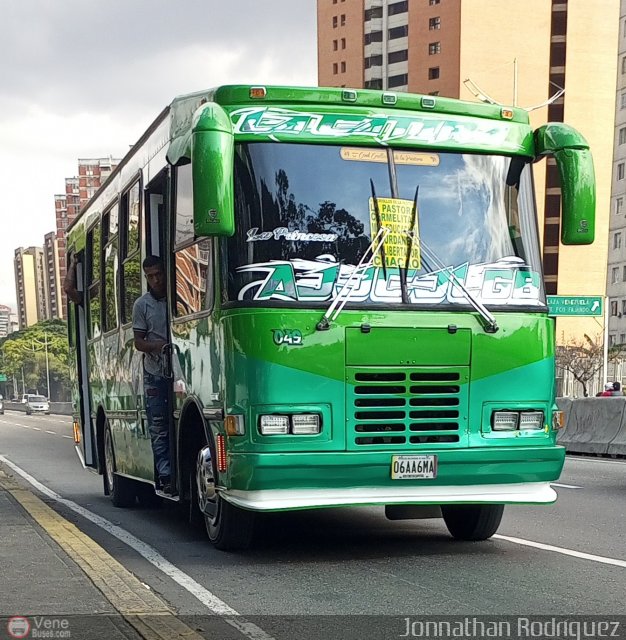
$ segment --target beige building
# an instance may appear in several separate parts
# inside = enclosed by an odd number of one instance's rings
[[[626,345],[626,169],[626,0],[621,0],[619,43],[617,57],[617,79],[615,109],[614,152],[612,168],[612,185],[609,229],[607,285],[607,295],[609,299],[609,346]]]
[[[318,0],[318,81],[321,86],[364,87],[438,95],[469,100],[489,98],[503,104],[529,108],[544,105],[529,112],[534,128],[549,121],[563,121],[582,131],[594,154],[597,183],[596,242],[590,247],[566,247],[560,244],[560,194],[558,173],[553,161],[535,164],[535,179],[547,294],[604,295],[607,269],[607,242],[610,205],[619,20],[619,0],[604,0],[601,4],[585,0],[393,0]],[[562,318],[558,320],[557,337],[560,343],[585,333],[602,338],[602,322],[594,318]],[[544,103],[562,87],[565,95],[547,107]]]
[[[60,270],[58,244],[56,233],[53,230],[44,236],[43,254],[47,307],[46,317],[52,319],[61,319],[65,317],[64,310]]]
[[[30,247],[26,249],[21,248],[15,249],[14,265],[19,328],[21,330],[47,318],[49,305],[47,297],[43,252],[42,247]]]

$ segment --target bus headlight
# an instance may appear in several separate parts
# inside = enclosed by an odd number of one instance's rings
[[[302,434],[320,434],[320,417],[316,414],[294,414],[292,417],[292,433],[297,435]]]
[[[259,426],[261,434],[268,435],[287,434],[289,431],[289,416],[285,415],[260,415]]]
[[[518,412],[512,411],[495,411],[492,415],[492,429],[495,431],[512,431],[518,429],[518,420],[519,416]]]
[[[519,430],[527,429],[538,430],[543,429],[544,425],[544,415],[542,411],[526,411],[520,413]]]

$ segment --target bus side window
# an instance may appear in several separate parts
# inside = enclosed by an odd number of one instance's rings
[[[140,231],[140,185],[138,180],[122,195],[121,206],[121,240],[120,257],[122,265],[121,272],[121,319],[123,325],[132,321],[132,311],[134,302],[141,294],[141,286]]]
[[[176,299],[174,303],[174,316],[177,318],[211,310],[213,303],[213,283],[212,240],[205,238],[175,252],[176,268],[175,272],[176,282]]]
[[[118,326],[118,268],[119,262],[118,205],[115,203],[103,217],[103,221],[108,221],[108,227],[104,224],[105,235],[104,242],[104,273],[103,302],[104,306],[103,321],[103,331],[105,333],[114,329]]]
[[[87,292],[89,323],[89,334],[90,338],[95,338],[99,336],[101,332],[101,313],[102,309],[100,291],[101,251],[102,251],[101,236],[101,229],[100,220],[88,231],[87,238]]]

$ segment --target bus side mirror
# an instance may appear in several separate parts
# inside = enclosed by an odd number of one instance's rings
[[[230,118],[220,105],[213,103],[205,103],[196,111],[192,128],[191,148],[194,233],[197,237],[216,236],[231,236],[235,233],[233,172],[234,150],[234,138]]]
[[[537,156],[551,155],[555,158],[561,182],[562,201],[561,242],[565,245],[583,245],[593,243],[595,234],[595,211],[596,197],[595,176],[592,156],[586,141],[575,129],[561,123],[549,123],[536,130],[534,135]]]

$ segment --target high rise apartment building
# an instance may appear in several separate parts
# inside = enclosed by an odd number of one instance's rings
[[[609,346],[626,344],[626,169],[626,0],[621,0],[619,40],[617,59],[617,75],[615,109],[614,150],[612,169],[612,182],[608,249],[609,253],[606,290],[609,301],[608,314]]]
[[[61,293],[62,291],[59,261],[58,243],[56,234],[53,230],[44,236],[43,255],[45,279],[47,294],[47,318],[56,319],[60,319],[64,317],[64,310]]]
[[[66,230],[89,200],[106,180],[119,163],[119,159],[108,158],[78,159],[78,177],[66,178],[65,183],[65,194],[55,195],[56,234],[58,257],[58,267],[59,283],[62,283],[66,273]],[[66,307],[66,296],[61,290],[58,307],[61,311],[61,315],[54,317],[63,317],[63,311]]]
[[[21,248],[15,249],[14,265],[19,328],[21,330],[38,322],[48,318],[49,303],[47,299],[47,292],[45,276],[43,248],[34,246],[26,249]]]
[[[119,159],[109,158],[89,159],[78,159],[78,166],[79,192],[80,202],[80,208],[84,207],[99,188],[111,174],[119,162]]]
[[[54,195],[55,201],[56,233],[58,270],[59,278],[59,284],[62,282],[66,272],[66,229],[76,217],[80,210],[80,190],[78,177],[65,178],[65,194]],[[65,309],[66,305],[65,294],[61,291],[58,304],[60,309]]]
[[[12,332],[12,325],[11,318],[12,312],[10,307],[4,305],[0,305],[0,338],[4,338]]]
[[[470,100],[491,99],[499,103],[534,109],[529,112],[531,123],[535,128],[549,121],[563,121],[578,129],[589,142],[594,156],[597,184],[596,243],[585,248],[560,245],[560,180],[553,159],[533,165],[543,254],[545,283],[547,294],[584,295],[604,295],[606,282],[608,221],[611,201],[610,168],[613,154],[615,89],[620,0],[606,0],[599,11],[597,3],[581,0],[393,0],[318,0],[318,79],[320,86],[342,86],[412,92]],[[594,318],[559,318],[558,339],[563,342],[573,335],[598,335],[603,331]],[[544,104],[562,87],[566,94],[548,106]]]

